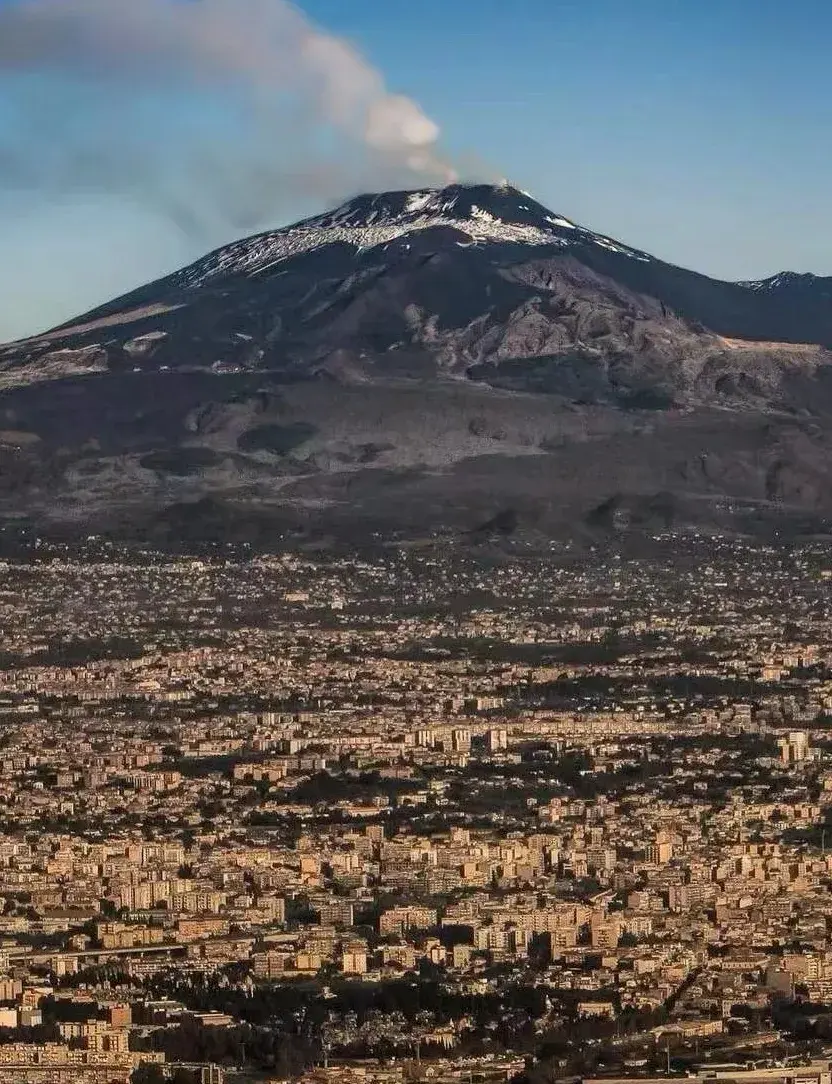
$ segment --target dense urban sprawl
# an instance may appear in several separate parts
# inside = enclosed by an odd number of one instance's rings
[[[256,556],[228,551],[189,558],[121,551],[92,539],[84,553],[43,546],[1,565],[0,591],[0,1082],[279,1081],[298,1075],[317,1082],[492,1081],[758,1073],[794,1065],[795,1079],[828,1084],[832,1039],[832,682],[832,554],[824,547],[765,548],[727,539],[655,540],[649,558],[599,552],[381,550],[363,558],[311,553]]]

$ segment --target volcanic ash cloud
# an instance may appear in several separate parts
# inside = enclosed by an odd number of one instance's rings
[[[336,200],[357,189],[448,182],[456,176],[439,150],[440,129],[411,98],[389,92],[385,80],[350,43],[315,27],[300,10],[282,0],[14,0],[0,8],[0,75],[11,89],[4,95],[13,121],[0,136],[0,185],[58,193],[98,191],[139,200],[171,218],[191,233],[221,236],[223,229],[269,224],[300,199]],[[184,105],[198,113],[201,100],[207,110],[231,102],[240,123],[215,133],[182,122],[169,133],[170,120]],[[57,81],[73,88],[65,108],[73,113],[69,125],[55,122],[63,104],[43,88]],[[147,122],[147,101],[155,101],[161,123],[157,134]]]

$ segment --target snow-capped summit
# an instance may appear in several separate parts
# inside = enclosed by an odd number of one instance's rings
[[[575,228],[573,223],[556,216],[529,195],[509,185],[453,184],[440,189],[408,190],[358,196],[332,211],[309,221],[306,225],[362,227],[411,223],[422,225],[428,220],[481,221],[536,228],[546,232],[554,225]]]
[[[459,244],[515,244],[562,247],[591,244],[648,263],[649,255],[586,229],[549,210],[530,195],[510,185],[456,184],[437,189],[406,190],[357,196],[331,211],[230,245],[216,251],[180,273],[176,285],[188,287],[202,286],[228,275],[257,275],[274,267],[287,258],[334,244],[347,244],[360,251],[383,246],[415,232],[438,228],[457,230]]]

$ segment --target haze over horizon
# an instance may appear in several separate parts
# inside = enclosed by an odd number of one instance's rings
[[[312,23],[312,39],[356,59],[360,90],[357,112],[339,119],[321,88],[333,79],[332,53],[277,80],[257,78],[254,106],[212,51],[199,54],[192,81],[169,79],[157,86],[137,75],[139,50],[130,49],[130,73],[103,71],[95,49],[81,63],[41,41],[28,52],[17,44],[0,57],[0,342],[44,329],[201,255],[207,248],[340,202],[359,189],[441,183],[445,159],[474,179],[485,170],[508,176],[553,210],[675,263],[725,279],[760,278],[784,269],[832,274],[828,249],[832,223],[825,190],[832,150],[823,139],[830,99],[823,44],[832,14],[819,0],[797,0],[786,17],[778,0],[726,0],[719,10],[635,0],[625,9],[613,0],[565,1],[527,0],[507,21],[500,0],[481,0],[476,9],[425,0],[417,8],[365,0],[307,0],[302,11]],[[306,21],[278,0],[252,0],[263,19],[281,18],[275,32],[284,51]],[[404,103],[415,141],[390,144],[389,103]],[[0,27],[17,14],[50,8],[50,0],[0,0]],[[140,12],[197,2],[221,18],[223,0],[148,0]],[[89,26],[106,10],[112,43],[115,7],[78,0]],[[407,146],[435,154],[428,166],[407,154]],[[159,70],[159,55],[151,52],[153,74]],[[103,132],[98,144],[81,134]]]

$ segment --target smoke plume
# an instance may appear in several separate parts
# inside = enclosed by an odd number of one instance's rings
[[[454,174],[439,150],[439,128],[412,99],[390,92],[383,78],[351,44],[316,27],[288,0],[12,0],[0,7],[0,76],[7,85],[0,109],[0,188],[22,192],[105,194],[137,201],[174,221],[197,242],[223,241],[230,231],[270,225],[300,206],[331,201],[365,188],[448,182]]]

